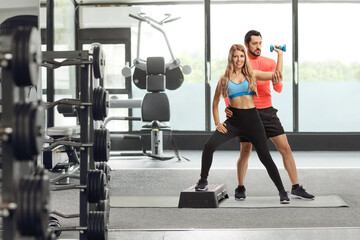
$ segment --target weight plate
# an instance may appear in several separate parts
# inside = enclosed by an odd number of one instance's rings
[[[14,156],[19,160],[29,160],[40,153],[41,151],[44,139],[44,109],[40,106],[36,105],[33,103],[21,103],[15,105],[14,111],[17,115],[15,117],[14,130],[12,142]]]
[[[98,183],[100,180],[99,170],[89,170],[88,175],[88,182],[87,186],[88,202],[91,203],[96,203],[100,200],[98,191],[99,191]]]
[[[89,211],[88,224],[88,229],[87,236],[89,240],[105,240],[108,238],[108,234],[106,220],[106,215],[102,212],[95,211],[91,211],[90,213]]]
[[[41,61],[41,45],[39,33],[36,28],[25,27],[19,27],[14,33],[13,57],[14,56],[12,67],[12,70],[15,82],[17,86],[36,86],[38,80],[39,72],[39,68]]]
[[[105,91],[104,89],[103,97],[102,108],[102,112],[103,120],[108,116],[109,104],[109,95],[108,91]]]
[[[134,84],[139,88],[142,89],[146,89],[146,71],[136,67],[135,68],[132,79],[133,79]]]
[[[101,80],[104,76],[105,68],[105,55],[102,48],[101,44],[100,44],[97,43],[92,45],[93,63],[93,67],[94,77],[97,78],[101,78]]]
[[[109,130],[105,128],[104,131],[105,140],[104,141],[105,146],[104,151],[105,149],[105,154],[104,161],[106,162],[108,161],[110,157],[111,143],[110,134]]]
[[[93,94],[93,102],[92,107],[93,115],[93,119],[96,120],[100,119],[99,113],[98,111],[98,107],[100,99],[99,92],[99,87],[95,88],[94,87]]]
[[[166,89],[173,90],[174,90],[180,87],[182,84],[184,80],[184,77],[180,67],[176,67],[176,68],[170,70],[168,69],[167,68],[165,73],[166,79]]]
[[[35,201],[37,212],[36,217],[37,215],[37,235],[39,236],[43,236],[44,239],[48,239],[47,238],[49,234],[47,230],[48,226],[49,212],[49,207],[48,209],[50,193],[49,184],[50,186],[49,180],[50,182],[48,175],[43,175],[41,176],[37,176],[38,182],[39,182],[38,187],[38,195]]]
[[[107,91],[105,91],[102,87],[98,87],[93,90],[93,116],[94,120],[101,121],[102,121],[106,118],[108,114],[109,100],[109,95]]]
[[[108,129],[104,128],[100,129],[96,129],[94,132],[94,142],[93,147],[94,161],[96,162],[100,162],[105,161],[106,163],[109,159],[110,155],[111,144],[110,139],[110,133]]]

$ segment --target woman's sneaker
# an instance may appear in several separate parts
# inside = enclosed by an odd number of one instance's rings
[[[200,179],[195,187],[195,190],[198,191],[206,191],[208,188],[207,189],[208,181],[205,179]]]
[[[312,195],[306,192],[306,190],[302,187],[304,186],[298,185],[296,188],[291,190],[291,197],[294,198],[308,200],[314,200],[314,195]]]
[[[240,200],[245,200],[246,196],[245,194],[246,190],[247,189],[243,186],[238,186],[235,190],[235,200],[237,200],[242,201]]]
[[[290,203],[290,199],[288,197],[288,192],[286,191],[280,191],[279,193],[280,199],[280,203],[282,204],[286,204]]]

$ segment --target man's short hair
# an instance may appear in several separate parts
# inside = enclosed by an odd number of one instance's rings
[[[251,37],[254,36],[260,36],[262,39],[261,33],[259,31],[253,30],[251,30],[247,32],[245,36],[244,41],[245,43],[249,44],[250,40],[251,42]]]

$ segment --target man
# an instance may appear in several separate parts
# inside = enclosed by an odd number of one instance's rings
[[[292,184],[291,197],[309,200],[313,200],[314,196],[307,193],[303,187],[299,185],[295,161],[285,133],[280,121],[276,114],[277,110],[272,106],[270,84],[270,80],[268,81],[257,81],[257,88],[259,96],[254,98],[255,105],[258,110],[260,117],[265,129],[266,135],[273,142],[283,158],[283,163]],[[276,67],[275,60],[261,56],[262,37],[259,31],[251,30],[245,36],[244,40],[251,66],[254,70],[269,71],[275,72]],[[235,190],[235,200],[243,200],[246,198],[244,182],[245,176],[248,166],[248,162],[252,149],[252,145],[249,140],[241,137],[240,142],[241,147],[240,156],[237,162],[238,186]],[[283,85],[281,81],[282,76],[278,76],[278,79],[272,80],[273,87],[276,92],[281,93]],[[225,109],[228,118],[233,113],[227,108]]]

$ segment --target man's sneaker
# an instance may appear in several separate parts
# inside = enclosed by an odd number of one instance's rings
[[[304,186],[299,185],[296,189],[292,189],[291,192],[291,197],[294,198],[308,200],[314,200],[314,195],[312,195],[306,192],[306,190],[302,187]]]
[[[195,187],[195,190],[198,191],[206,191],[208,188],[207,189],[208,181],[205,179],[200,179]]]
[[[279,193],[280,199],[280,203],[282,204],[286,204],[290,203],[290,199],[288,197],[288,192],[286,191],[280,191]]]
[[[245,194],[246,190],[247,189],[243,186],[238,186],[235,190],[235,200],[245,200],[246,196]]]

